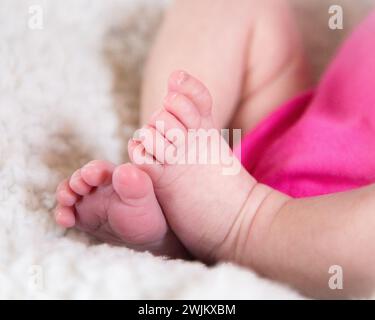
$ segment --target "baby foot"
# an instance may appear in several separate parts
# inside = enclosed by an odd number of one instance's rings
[[[179,257],[183,254],[183,248],[170,230],[154,193],[152,182],[146,173],[131,164],[126,164],[116,167],[109,162],[94,160],[75,172],[69,179],[62,182],[57,189],[57,195],[58,205],[56,209],[55,216],[57,223],[66,228],[77,227],[81,230],[89,233],[101,240],[116,244],[124,245],[139,250],[149,250],[157,254]]]
[[[253,216],[263,201],[271,193],[271,189],[256,182],[240,164],[232,154],[228,145],[221,135],[215,135],[216,131],[211,112],[212,104],[211,96],[204,85],[184,72],[176,72],[171,75],[168,85],[168,93],[163,107],[140,132],[141,139],[134,139],[129,142],[129,154],[133,162],[149,174],[153,181],[156,194],[170,225],[180,240],[191,253],[204,260],[235,259],[235,255],[241,255],[241,247],[247,242],[249,230]],[[197,160],[204,153],[213,159],[214,150],[225,150],[231,159],[231,166],[240,168],[232,174],[224,174],[226,166],[221,162],[192,163],[187,160],[187,153],[189,159]],[[189,134],[199,131],[213,134],[217,139],[211,139],[199,144],[192,142]],[[178,160],[173,163],[169,162],[166,155],[177,154]],[[175,139],[179,136],[185,139]]]

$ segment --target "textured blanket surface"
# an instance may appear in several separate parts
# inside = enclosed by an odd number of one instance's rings
[[[0,298],[73,298],[117,298],[136,299],[191,298],[256,299],[271,298],[297,299],[303,297],[287,287],[259,277],[250,271],[230,264],[223,264],[209,268],[197,262],[172,261],[118,247],[98,243],[83,234],[73,230],[65,231],[55,225],[51,212],[55,204],[54,193],[57,183],[87,161],[98,158],[120,163],[126,160],[126,143],[137,123],[138,96],[142,66],[148,48],[167,2],[146,0],[34,0],[2,0],[0,7],[0,268]],[[347,27],[334,33],[327,28],[327,1],[314,1],[314,6],[308,1],[294,0],[304,31],[319,28],[322,32],[313,32],[312,41],[307,44],[309,56],[320,58],[313,60],[316,77],[336,46],[373,1],[341,1],[348,13]],[[43,29],[36,28],[32,18],[36,5],[43,9]],[[307,13],[311,19],[302,19]]]

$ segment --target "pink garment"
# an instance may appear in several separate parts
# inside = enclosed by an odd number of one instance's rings
[[[292,100],[280,108],[248,134],[241,143],[241,161],[246,169],[259,181],[294,197],[304,197],[343,191],[370,184],[375,182],[375,11],[357,29],[345,43],[323,76],[317,88],[312,92],[308,92]]]

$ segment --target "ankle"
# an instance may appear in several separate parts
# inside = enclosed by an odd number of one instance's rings
[[[243,265],[250,267],[256,270],[263,270],[257,266],[263,265],[264,256],[265,257],[273,256],[273,248],[268,245],[269,241],[268,240],[270,235],[274,238],[274,234],[271,235],[271,227],[281,211],[293,199],[288,196],[277,191],[267,186],[263,185],[263,198],[261,202],[253,216],[252,222],[248,229],[247,233],[243,236],[246,237],[246,242],[244,242],[243,246],[238,249],[240,253],[236,262]],[[243,228],[240,232],[246,232]]]
[[[234,262],[245,266],[254,268],[258,263],[258,259],[262,256],[262,252],[267,233],[274,218],[280,210],[291,198],[261,183],[256,183],[250,191],[230,229],[225,240],[217,251],[217,260],[225,260]]]

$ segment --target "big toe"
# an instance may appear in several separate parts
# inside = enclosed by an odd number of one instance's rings
[[[145,200],[151,195],[154,195],[152,182],[150,178],[146,173],[135,166],[129,163],[118,166],[116,169],[115,168],[112,179],[114,188],[118,195],[124,203],[135,204]]]
[[[162,240],[166,234],[168,229],[166,221],[159,204],[156,198],[151,180],[146,173],[131,164],[125,164],[116,168],[113,174],[112,181],[114,189],[121,201],[112,203],[110,210],[109,223],[116,233],[120,235],[124,241],[130,244],[148,244]]]

